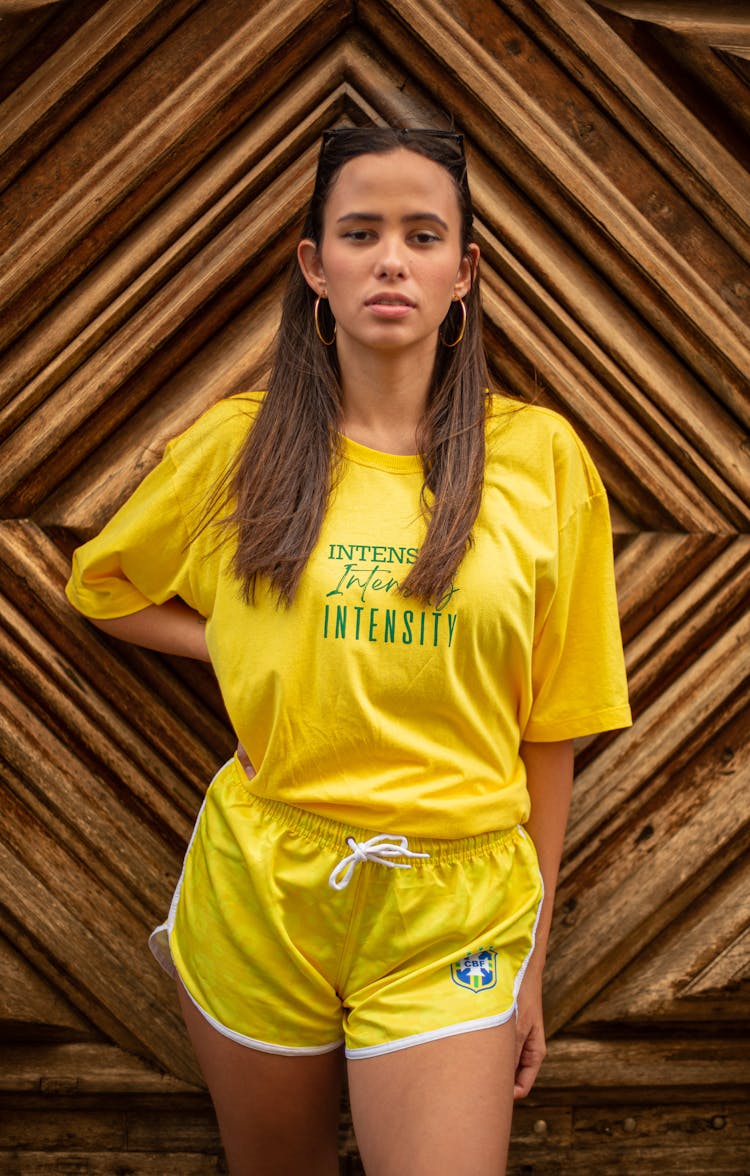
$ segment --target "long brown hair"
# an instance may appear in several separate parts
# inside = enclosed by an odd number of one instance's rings
[[[323,346],[314,329],[314,295],[295,260],[289,273],[269,387],[235,467],[231,485],[236,507],[227,521],[236,529],[237,543],[233,566],[247,600],[253,598],[259,577],[268,578],[281,601],[291,604],[302,572],[319,535],[341,457],[341,387],[336,348]],[[467,318],[464,338],[456,348],[438,344],[426,408],[417,439],[425,473],[421,504],[427,523],[426,539],[401,591],[433,605],[445,595],[471,539],[471,530],[479,509],[483,484],[485,403],[489,381],[482,339],[479,283],[477,272],[465,300]],[[323,135],[314,190],[302,236],[321,243],[324,208],[331,188],[345,162],[362,154],[387,153],[404,146],[446,168],[455,183],[461,218],[461,250],[465,256],[473,237],[473,216],[461,135],[415,130],[401,131],[388,128],[337,128]],[[462,309],[454,302],[439,332],[448,343],[459,336]],[[321,327],[326,338],[333,333],[333,320],[321,315]]]

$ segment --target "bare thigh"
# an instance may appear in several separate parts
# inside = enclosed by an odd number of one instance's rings
[[[515,1023],[512,1019],[504,1025],[442,1039],[371,1058],[350,1060],[348,1069],[349,1091],[354,1127],[367,1176],[473,1176],[505,1176],[512,1113],[515,1052]]]
[[[199,1012],[178,980],[180,1004],[191,1040],[213,1101],[231,1176],[287,1176],[297,1172],[312,1176],[334,1176],[338,1172],[337,1139],[343,1060],[341,1049],[318,1055],[292,1057],[266,1053],[235,1043],[215,1030]]]

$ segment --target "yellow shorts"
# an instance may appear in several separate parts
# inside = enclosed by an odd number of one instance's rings
[[[289,1055],[323,1053],[344,1044],[349,1058],[373,1056],[435,1039],[501,1024],[514,1014],[516,994],[532,949],[543,894],[534,845],[521,827],[459,840],[431,840],[380,835],[253,795],[242,767],[233,759],[219,771],[208,791],[193,834],[167,922],[151,935],[151,949],[165,968],[178,973],[193,1001],[216,1030],[235,1041],[263,1051]]]

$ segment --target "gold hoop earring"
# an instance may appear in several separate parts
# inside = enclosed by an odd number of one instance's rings
[[[329,347],[334,343],[336,336],[336,324],[334,323],[333,335],[330,340],[326,340],[321,332],[319,320],[319,309],[321,301],[321,296],[318,296],[315,302],[314,309],[314,322],[317,335],[323,345]]]
[[[462,315],[462,322],[460,331],[456,339],[452,343],[447,343],[441,332],[440,338],[443,345],[449,348],[454,348],[461,342],[464,336],[467,320],[467,313],[465,305],[462,298],[459,298],[453,301],[458,301],[461,307]]]

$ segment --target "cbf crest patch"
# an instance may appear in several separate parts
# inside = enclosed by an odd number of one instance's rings
[[[451,965],[451,977],[454,983],[461,987],[477,992],[485,991],[495,986],[497,982],[497,953],[490,949],[483,949],[476,952],[469,953]]]

